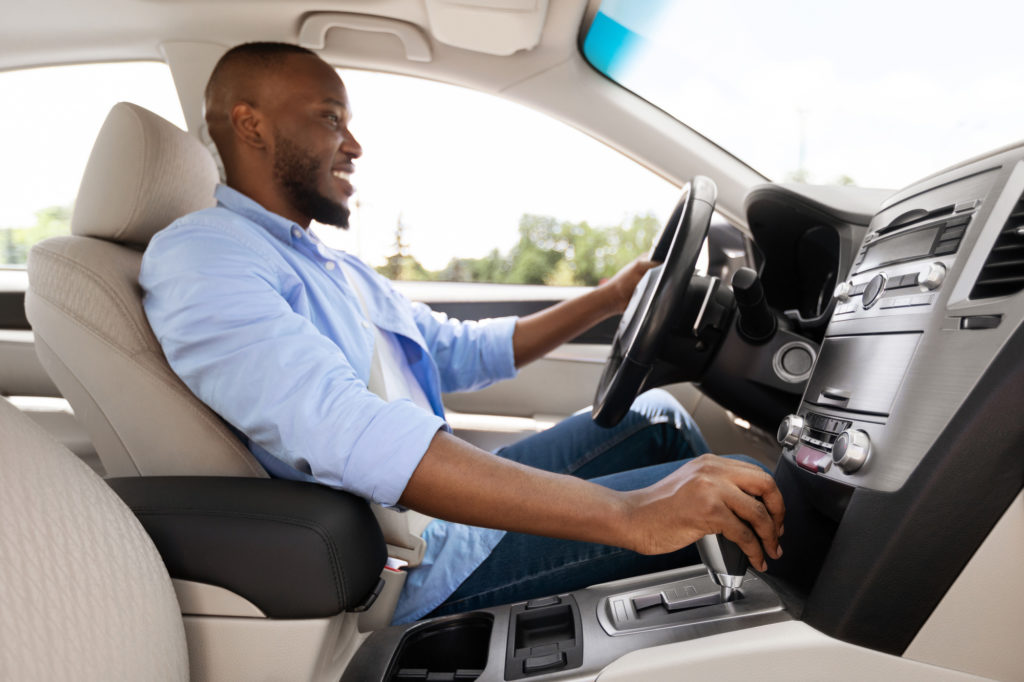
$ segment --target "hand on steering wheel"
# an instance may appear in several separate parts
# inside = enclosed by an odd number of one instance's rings
[[[684,309],[688,290],[701,248],[706,238],[718,191],[713,181],[703,176],[697,176],[686,184],[669,221],[652,249],[651,259],[662,263],[647,272],[638,284],[624,313],[613,340],[611,353],[599,382],[592,412],[593,420],[602,427],[614,426],[624,417],[643,386],[671,329],[676,326]]]

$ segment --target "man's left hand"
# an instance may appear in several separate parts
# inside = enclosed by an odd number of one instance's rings
[[[630,300],[636,287],[646,272],[657,265],[657,262],[642,258],[638,258],[624,267],[610,279],[600,285],[600,289],[606,290],[610,314],[620,314],[624,311]]]

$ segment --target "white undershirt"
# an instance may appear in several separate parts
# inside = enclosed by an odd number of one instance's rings
[[[375,340],[370,379],[367,387],[385,401],[391,402],[402,399],[409,399],[416,405],[429,412],[433,411],[421,386],[413,374],[397,336],[393,333],[379,328],[370,321],[374,332]],[[365,300],[365,294],[360,285],[357,277],[353,276],[348,266],[339,261],[340,269],[357,294],[364,315],[368,320],[369,316]]]

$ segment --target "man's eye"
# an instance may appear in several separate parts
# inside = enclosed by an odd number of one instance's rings
[[[329,113],[325,115],[326,119],[333,124],[339,124],[341,119],[338,114]]]

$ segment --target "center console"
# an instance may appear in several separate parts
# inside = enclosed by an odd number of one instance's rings
[[[925,179],[885,200],[858,241],[852,266],[839,278],[818,358],[798,409],[783,420],[777,433],[784,452],[776,476],[787,504],[785,555],[772,574],[804,597],[800,619],[835,639],[902,656],[1024,485],[1024,427],[1018,413],[1024,401],[1024,299],[1019,294],[1024,288],[1024,147],[1016,146],[970,161]],[[837,220],[835,230],[849,234]]]
[[[609,664],[632,651],[792,619],[774,590],[755,574],[749,573],[732,599],[723,602],[721,588],[702,566],[694,566],[597,586],[577,591],[378,631],[368,637],[348,667],[342,681],[418,682],[448,680],[592,680]]]
[[[1005,153],[932,178],[893,197],[873,219],[847,278],[836,285],[833,317],[799,411],[782,422],[779,435],[787,460],[809,472],[851,486],[890,492],[901,489],[1020,321],[1019,312],[1005,297],[1024,288],[1024,240],[1021,236],[1024,223],[1024,178],[1017,161],[1019,151]]]

